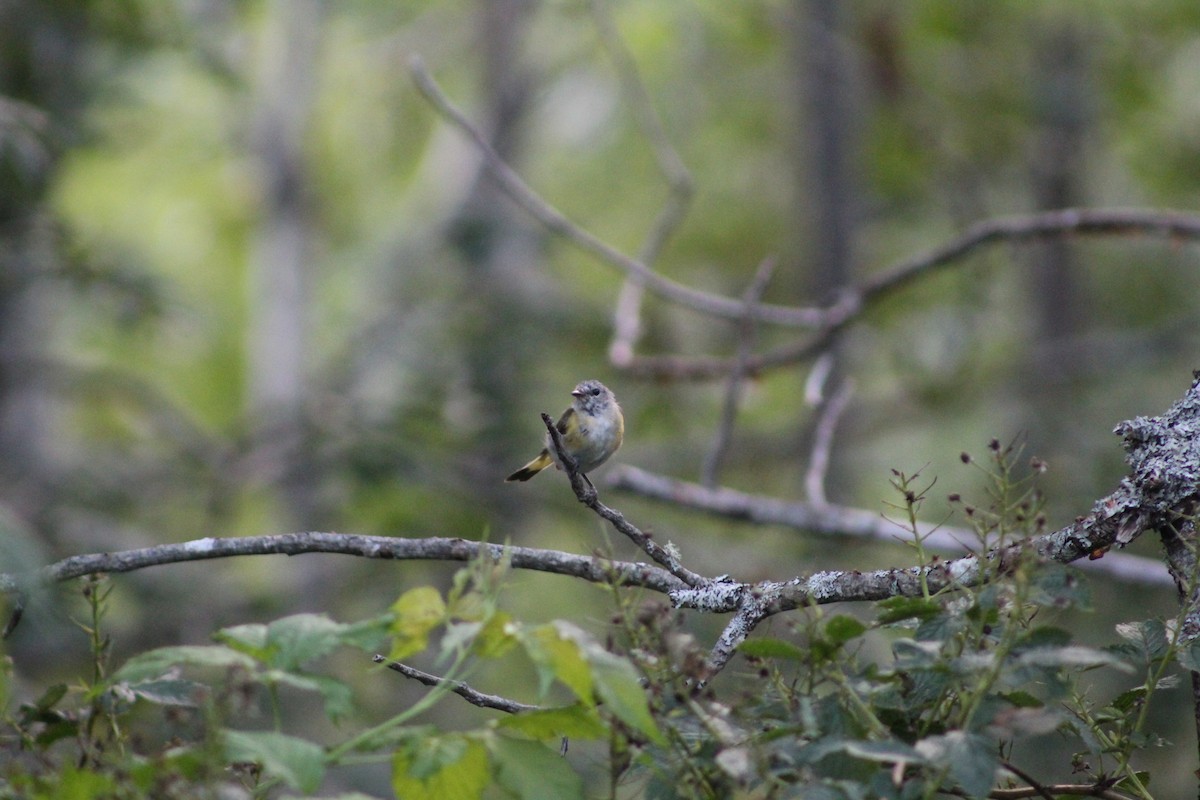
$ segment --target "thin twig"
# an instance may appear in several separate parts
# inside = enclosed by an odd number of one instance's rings
[[[846,408],[853,393],[854,384],[852,379],[844,379],[836,392],[821,404],[821,410],[814,428],[812,449],[805,478],[806,495],[809,501],[817,506],[827,506],[828,502],[825,492],[825,481],[828,471],[832,449],[833,436],[839,421]]]
[[[647,534],[628,521],[620,512],[607,506],[599,501],[596,489],[589,479],[579,470],[575,461],[565,449],[561,435],[550,416],[543,412],[541,416],[549,434],[551,444],[559,461],[567,473],[572,488],[578,500],[608,522],[620,533],[624,535],[656,562],[689,587],[698,587],[710,583],[710,579],[684,568],[675,553],[659,545]]]
[[[1003,768],[1011,773],[1021,780],[1027,783],[1033,792],[1030,796],[1040,795],[1045,800],[1055,800],[1054,796],[1047,787],[1043,786],[1027,773],[1015,765],[1007,761],[1003,763]]]
[[[775,268],[776,258],[768,257],[760,263],[753,278],[744,293],[745,314],[738,328],[738,347],[733,366],[727,379],[722,414],[714,440],[701,468],[701,484],[711,487],[717,484],[719,470],[732,437],[732,433],[740,405],[744,380],[746,376],[746,363],[754,348],[756,337],[756,327],[753,311],[763,295]]]
[[[430,687],[443,687],[462,697],[470,703],[479,707],[490,708],[512,714],[523,712],[540,710],[539,706],[526,704],[495,695],[480,692],[462,681],[452,680],[428,673],[399,662],[386,659],[384,655],[376,654],[372,660],[376,663],[383,664],[390,669]]]
[[[648,93],[632,55],[626,47],[604,2],[593,0],[589,4],[600,42],[613,64],[624,97],[631,107],[635,121],[643,137],[649,144],[656,163],[667,184],[668,197],[639,249],[638,260],[649,267],[653,265],[687,214],[694,191],[694,184],[690,173],[672,143]],[[614,310],[614,329],[608,357],[614,365],[623,366],[634,358],[635,349],[642,332],[641,315],[645,286],[639,277],[628,275],[622,286]]]

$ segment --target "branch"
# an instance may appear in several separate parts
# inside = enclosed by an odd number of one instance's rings
[[[638,260],[648,266],[653,264],[686,216],[694,193],[693,179],[682,159],[674,148],[641,78],[635,61],[626,47],[604,2],[592,0],[589,6],[600,42],[613,64],[623,94],[630,106],[643,137],[649,144],[659,171],[665,179],[668,187],[668,197],[639,249]],[[641,313],[645,287],[643,281],[634,276],[627,276],[618,296],[614,312],[613,336],[609,349],[609,359],[614,365],[623,366],[633,360],[636,345],[642,333]]]
[[[927,274],[961,261],[977,250],[1000,243],[1018,242],[1069,235],[1138,235],[1190,240],[1200,240],[1200,215],[1166,210],[1138,209],[1073,209],[1069,208],[979,221],[945,244],[885,268],[875,277],[856,287],[847,288],[833,304],[820,308],[797,308],[813,318],[818,334],[751,357],[745,363],[750,375],[800,362],[820,352],[833,334],[845,327],[882,299]],[[627,367],[631,373],[646,378],[684,380],[710,380],[728,374],[735,359],[716,356],[673,356],[640,357]]]
[[[729,444],[741,401],[743,383],[746,376],[746,362],[752,352],[756,336],[756,327],[753,316],[753,310],[760,300],[774,271],[776,260],[768,257],[761,262],[754,277],[747,287],[742,298],[745,305],[745,315],[739,327],[739,343],[736,357],[727,379],[723,410],[717,433],[710,450],[703,463],[701,473],[701,483],[710,487],[716,485],[721,464]]]
[[[462,697],[470,703],[479,707],[490,708],[512,714],[528,711],[540,710],[539,706],[520,703],[500,696],[487,694],[474,689],[464,682],[443,678],[417,669],[399,662],[387,660],[385,656],[376,653],[372,659],[374,663],[383,664],[390,669],[430,687],[443,687]]]
[[[68,580],[90,574],[130,572],[153,566],[218,558],[260,555],[299,555],[307,553],[330,553],[380,559],[413,560],[472,561],[484,550],[496,562],[508,555],[513,567],[570,576],[598,583],[618,583],[665,593],[686,585],[666,571],[644,563],[625,562],[542,549],[502,545],[439,537],[416,539],[317,532],[306,532],[253,537],[208,538],[125,551],[72,556],[44,567],[32,576],[0,573],[0,592],[16,592],[32,580],[50,583]]]
[[[463,112],[452,103],[431,76],[419,56],[410,59],[410,73],[419,91],[443,117],[470,138],[482,157],[485,168],[509,197],[547,229],[608,265],[643,282],[648,289],[668,300],[700,312],[728,319],[740,319],[744,313],[744,307],[740,300],[697,290],[659,275],[644,263],[621,252],[572,221],[538,195],[501,157],[491,146],[482,132]],[[824,316],[819,309],[797,308],[762,304],[754,312],[756,320],[794,327],[819,327]]]
[[[865,283],[856,291],[860,298],[865,303],[908,283],[918,276],[960,260],[977,249],[1001,242],[1023,241],[1072,234],[1097,235],[1149,235],[1177,239],[1200,239],[1200,216],[1177,211],[1138,209],[1083,209],[1067,208],[1036,213],[1001,217],[975,223],[962,234],[939,247],[896,264]]]
[[[691,587],[706,585],[710,580],[683,567],[675,553],[659,545],[647,534],[626,520],[620,512],[610,508],[599,501],[597,491],[586,476],[578,470],[577,462],[566,452],[561,435],[550,416],[543,412],[541,417],[548,431],[551,446],[554,450],[557,460],[567,473],[572,488],[578,500],[604,519],[680,581]]]
[[[805,532],[902,542],[906,532],[878,513],[850,507],[807,502],[791,502],[767,496],[747,493],[728,488],[708,488],[696,483],[682,481],[627,465],[618,465],[608,476],[606,484],[648,498],[725,517],[762,525],[781,525]],[[1086,567],[1119,579],[1154,585],[1173,585],[1170,576],[1160,562],[1149,558],[1117,553],[1086,562]],[[923,540],[928,547],[953,552],[969,550],[968,543],[978,539],[976,532],[965,528],[924,523],[918,527]]]
[[[809,466],[805,476],[805,489],[809,501],[817,507],[828,506],[825,490],[825,481],[829,466],[835,429],[851,398],[854,388],[853,379],[845,378],[835,393],[818,406],[819,412],[813,434],[813,441]]]
[[[1093,558],[1113,547],[1124,547],[1144,532],[1191,522],[1200,504],[1200,372],[1196,372],[1189,391],[1162,416],[1137,418],[1119,424],[1113,431],[1122,436],[1132,470],[1115,491],[1095,503],[1092,513],[1057,531],[976,555],[904,569],[878,570],[870,573],[832,571],[784,582],[766,581],[754,585],[718,583],[670,592],[674,605],[713,612],[732,611],[736,614],[710,652],[707,668],[709,678],[725,667],[737,647],[762,620],[774,614],[812,604],[852,600],[877,600],[976,585],[989,576],[1008,574],[1029,552],[1042,560],[1070,563],[1085,557]]]

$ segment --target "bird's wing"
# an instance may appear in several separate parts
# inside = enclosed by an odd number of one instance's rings
[[[573,406],[569,406],[563,413],[555,426],[559,433],[566,435],[571,419],[575,416],[576,412]]]

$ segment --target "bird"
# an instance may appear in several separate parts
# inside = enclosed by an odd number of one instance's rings
[[[571,392],[573,399],[555,425],[561,436],[565,451],[575,460],[580,473],[587,473],[600,466],[614,454],[622,443],[624,431],[623,415],[614,395],[604,384],[597,380],[583,380]],[[538,456],[506,478],[506,482],[527,481],[552,464],[562,469],[548,432],[545,446]]]

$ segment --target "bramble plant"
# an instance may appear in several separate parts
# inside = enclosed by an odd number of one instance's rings
[[[1121,641],[1103,648],[1081,644],[1053,618],[1066,609],[1087,610],[1088,594],[1077,573],[1064,566],[1039,562],[1027,548],[1015,564],[995,565],[985,581],[876,602],[869,614],[829,613],[815,605],[768,635],[747,640],[738,648],[753,672],[749,680],[705,685],[705,653],[688,632],[685,614],[657,601],[640,604],[613,582],[614,630],[605,646],[568,621],[526,626],[500,608],[509,565],[482,556],[457,574],[447,593],[423,586],[405,591],[383,615],[346,625],[312,613],[218,630],[213,645],[169,647],[138,654],[112,672],[103,621],[111,587],[102,579],[84,586],[92,660],[89,676],[76,686],[50,686],[36,701],[5,711],[3,798],[209,797],[236,787],[249,798],[318,792],[330,770],[378,760],[390,763],[396,797],[459,800],[485,796],[492,785],[518,798],[653,797],[931,798],[942,795],[985,797],[998,791],[1150,798],[1149,777],[1134,765],[1139,751],[1164,743],[1147,729],[1147,712],[1155,694],[1197,667],[1197,648],[1182,644],[1180,620],[1130,622],[1117,627]],[[377,725],[354,732],[330,747],[283,728],[281,689],[312,692],[335,723],[349,718],[354,704],[349,684],[312,666],[340,647],[375,654],[375,660],[431,685],[422,699]],[[983,470],[987,501],[978,507],[951,496],[974,527],[979,552],[1040,532],[1045,523],[1035,477],[1045,466],[1035,459],[1018,475],[1019,449],[993,442]],[[538,677],[541,706],[480,694],[466,680],[513,651],[523,654]],[[1072,784],[1041,780],[1016,761],[1013,744],[1041,737],[1076,741]],[[891,480],[900,499],[889,508],[923,566],[937,566],[915,522],[934,482],[897,471]],[[508,713],[467,730],[441,731],[419,721],[423,713],[453,693]],[[606,741],[608,787],[590,790],[561,754],[570,741]],[[1103,703],[1093,698],[1083,676],[1095,669],[1112,670],[1141,682]],[[435,653],[441,676],[427,676],[402,662],[420,653]],[[265,731],[252,711],[265,699],[273,724]],[[547,706],[552,687],[565,690],[570,702]],[[11,663],[6,662],[5,698],[11,695]],[[162,711],[156,723],[144,709]]]

